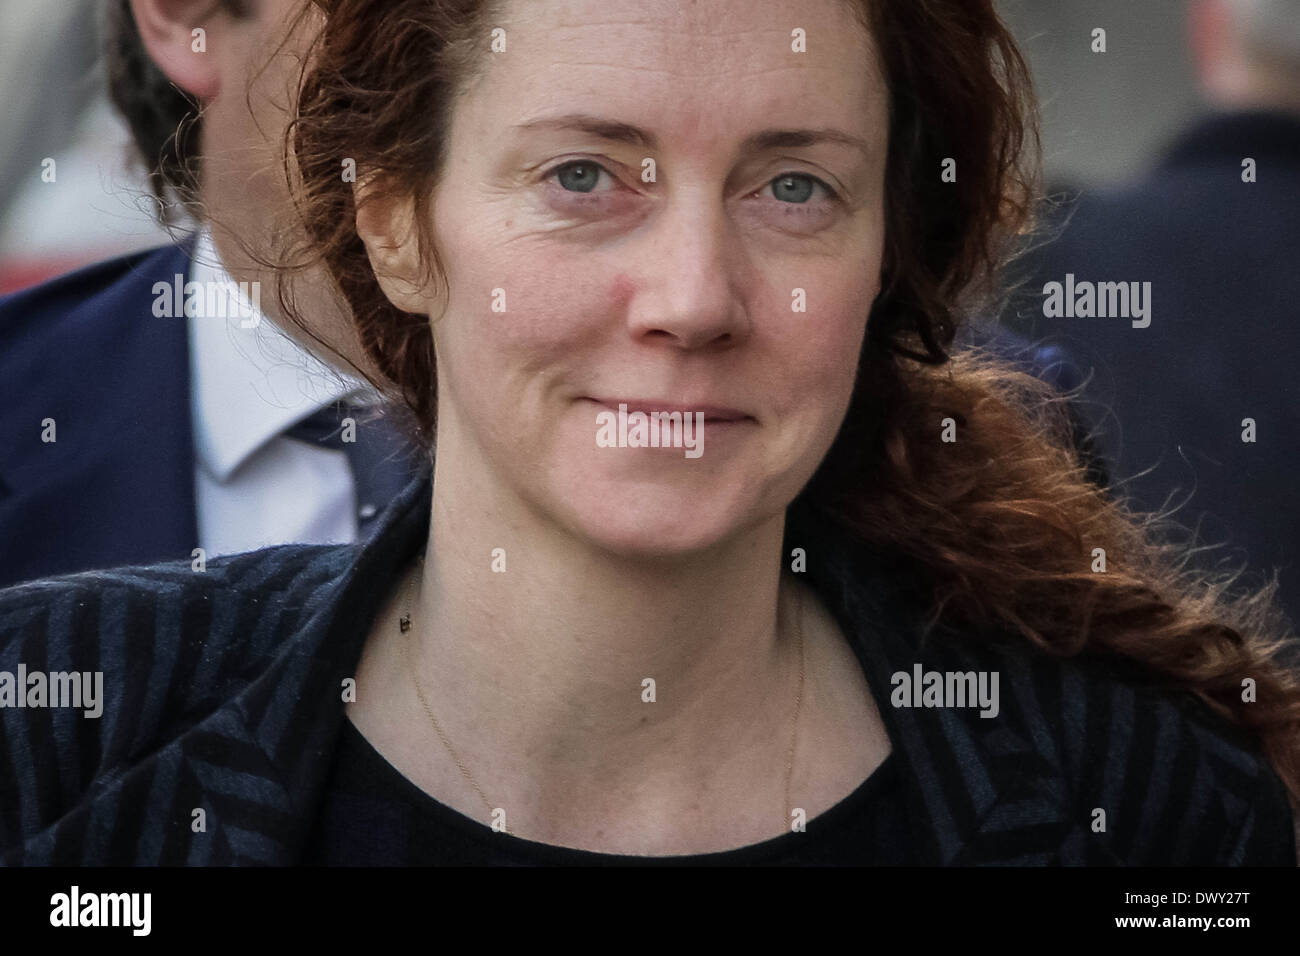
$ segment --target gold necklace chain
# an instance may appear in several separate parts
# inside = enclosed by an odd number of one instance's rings
[[[796,592],[795,629],[799,652],[799,666],[795,708],[791,723],[790,745],[787,754],[784,795],[785,805],[782,810],[783,828],[788,824],[788,815],[792,809],[790,795],[794,757],[797,739],[798,718],[800,713],[805,676],[804,646],[802,628],[802,597]],[[460,771],[477,793],[488,812],[490,820],[496,811],[450,742],[433,713],[419,681],[412,648],[413,641],[403,640],[408,667],[418,698],[435,731]],[[411,614],[409,609],[399,619],[399,630],[402,635],[411,631]],[[422,560],[417,569],[417,581],[422,580]],[[503,824],[504,832],[509,833],[508,825]]]

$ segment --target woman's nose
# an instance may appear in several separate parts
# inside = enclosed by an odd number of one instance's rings
[[[632,254],[645,264],[636,271],[638,281],[628,307],[628,330],[638,338],[658,338],[678,348],[735,347],[748,333],[748,320],[738,284],[740,251],[721,199],[701,189],[676,195],[648,227],[646,245]]]

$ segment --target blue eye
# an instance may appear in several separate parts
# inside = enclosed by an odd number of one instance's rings
[[[551,173],[566,191],[589,193],[593,191],[599,179],[600,173],[604,171],[602,167],[593,162],[585,160],[569,162],[557,168]]]
[[[802,204],[808,201],[812,194],[814,187],[819,186],[831,197],[835,196],[833,190],[819,179],[808,174],[796,173],[786,173],[769,182],[773,189],[773,195],[782,201],[797,204]]]

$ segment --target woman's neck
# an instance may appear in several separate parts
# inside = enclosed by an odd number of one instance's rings
[[[754,798],[770,804],[781,795],[799,674],[792,604],[786,599],[778,615],[783,515],[763,523],[702,555],[676,560],[613,555],[590,547],[543,521],[518,501],[465,504],[463,490],[437,477],[425,560],[406,590],[412,622],[406,635],[416,677],[440,728],[493,806],[511,802],[535,819],[560,819],[576,799],[591,814],[613,820],[645,803],[674,810],[738,777],[765,790]],[[448,759],[422,712],[408,707],[413,733],[431,742],[435,758]]]
[[[782,515],[688,561],[623,557],[586,548],[507,501],[483,502],[435,474],[430,530],[423,561],[410,567],[373,623],[357,673],[357,699],[346,708],[350,719],[391,763],[428,794],[486,825],[500,806],[510,832],[533,840],[606,852],[654,855],[717,851],[788,833],[792,803],[810,818],[852,792],[887,755],[891,746],[861,668],[838,625],[809,588],[782,573]]]
[[[447,507],[436,493],[421,585],[419,635],[427,660],[455,673],[467,707],[496,723],[494,737],[516,742],[521,753],[560,755],[579,774],[601,771],[614,753],[634,764],[662,750],[660,730],[727,729],[729,713],[749,722],[762,707],[754,692],[768,692],[790,642],[778,642],[778,593],[783,519],[773,519],[706,555],[679,561],[619,557],[587,548],[565,533],[542,526],[520,509],[510,512]],[[643,703],[647,681],[653,681],[654,703]]]

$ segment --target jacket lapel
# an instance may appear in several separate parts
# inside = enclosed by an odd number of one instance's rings
[[[345,713],[345,681],[353,680],[366,637],[387,583],[393,581],[424,540],[429,522],[431,469],[423,463],[417,476],[380,516],[375,535],[348,548],[326,549],[338,572],[309,595],[305,623],[276,656],[270,665],[225,708],[227,733],[222,743],[248,755],[223,788],[239,797],[227,807],[227,822],[243,842],[231,848],[237,861],[279,865],[296,863],[318,812]]]
[[[935,635],[923,640],[925,596],[917,590],[917,577],[896,564],[890,565],[825,519],[807,518],[793,524],[787,541],[797,547],[796,535],[809,544],[809,568],[823,598],[839,621],[862,665],[888,733],[903,783],[917,865],[1031,864],[1057,862],[1064,842],[1084,836],[1077,820],[1067,819],[1060,774],[1025,731],[1020,709],[1025,705],[1015,690],[1023,683],[1013,679],[983,636],[972,638],[969,648]],[[913,674],[918,663],[923,671],[999,671],[1000,708],[996,717],[980,717],[980,708],[893,706],[894,673]]]
[[[246,654],[250,628],[265,646],[269,629],[284,636],[264,664],[248,666],[254,676],[236,690],[230,680],[197,678],[196,699],[211,694],[222,701],[219,706],[126,770],[107,776],[73,809],[25,842],[12,861],[32,865],[290,865],[296,863],[318,809],[344,716],[344,680],[354,676],[370,621],[383,594],[383,582],[391,581],[428,531],[430,477],[427,466],[377,520],[379,533],[364,543],[347,546],[284,546],[210,561],[207,573],[228,582],[186,598],[188,565],[159,566],[154,573],[170,601],[165,618],[206,618],[212,629],[208,638],[161,629],[159,640],[190,643],[178,653],[199,657],[184,672],[243,670],[229,665],[231,655]],[[182,610],[181,601],[204,604],[200,611]],[[156,680],[154,672],[137,674],[139,682]],[[168,699],[184,698],[185,692],[171,687]],[[115,731],[107,721],[94,728],[101,733]],[[163,580],[164,569],[174,572],[177,582]]]

